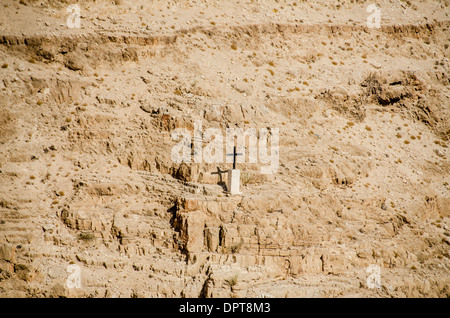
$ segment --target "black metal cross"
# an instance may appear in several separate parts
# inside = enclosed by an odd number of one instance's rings
[[[219,179],[220,179],[219,183],[223,183],[222,178],[222,173],[226,173],[229,171],[221,171],[219,167],[217,167],[217,172],[213,172],[210,174],[217,174],[219,175]]]
[[[237,153],[236,150],[236,146],[234,146],[233,154],[225,154],[228,156],[233,156],[233,169],[236,169],[236,156],[238,155],[242,155],[242,153]]]

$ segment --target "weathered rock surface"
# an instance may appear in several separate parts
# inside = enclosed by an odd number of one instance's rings
[[[66,5],[56,1],[27,1],[27,5],[11,0],[4,0],[0,14],[0,297],[450,297],[450,167],[448,156],[450,129],[448,19],[442,1],[401,2],[383,0],[381,29],[366,27],[368,1],[296,1],[232,1],[212,2],[85,1],[79,4],[82,11],[81,29],[66,27]],[[225,146],[221,163],[194,162],[194,155],[209,145],[211,140],[200,140],[201,150],[194,146],[207,128],[217,128],[225,137],[227,128],[279,129],[279,166],[274,174],[260,174],[265,162],[250,163],[247,143],[244,163],[239,163],[242,195],[230,196],[225,191],[226,170],[233,166],[225,161]],[[176,142],[171,135],[181,129],[193,137],[185,142],[192,162],[178,163],[171,156]],[[368,283],[370,265],[380,266],[381,288],[371,288]],[[193,136],[197,121],[201,121],[203,131]]]

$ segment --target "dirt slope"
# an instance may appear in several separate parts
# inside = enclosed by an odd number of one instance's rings
[[[449,1],[380,1],[381,28],[367,28],[368,1],[83,1],[80,5],[80,28],[67,28],[69,1],[5,1],[1,3],[0,20],[0,297],[450,297],[450,165],[448,149],[450,134],[449,50],[450,38]],[[194,129],[195,122],[201,121],[203,130],[217,127],[225,137],[226,128],[279,128],[279,168],[274,174],[260,175],[261,162],[248,163],[249,148],[241,168],[241,195],[228,196],[213,171],[231,169],[231,163],[175,163],[170,154],[175,145],[172,134],[178,128]],[[81,289],[67,286],[69,264],[81,267]],[[368,265],[380,266],[381,287],[375,289],[368,285]]]

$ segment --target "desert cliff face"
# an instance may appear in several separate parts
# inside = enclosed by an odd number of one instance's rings
[[[367,27],[369,1],[213,1],[80,1],[80,27],[68,28],[68,6],[76,1],[2,1],[0,7],[0,297],[450,297],[450,109],[449,68],[450,42],[449,1],[380,1],[381,28]],[[224,136],[227,128],[279,129],[279,167],[273,174],[261,174],[262,162],[248,163],[248,148],[241,169],[241,195],[228,196],[214,171],[231,169],[232,163],[175,163],[170,153],[177,142],[171,134],[181,127],[194,134],[195,122],[202,122],[202,129],[217,128]],[[77,265],[81,272],[79,289],[69,283],[68,265]],[[370,265],[380,266],[380,286],[373,288],[368,282]]]

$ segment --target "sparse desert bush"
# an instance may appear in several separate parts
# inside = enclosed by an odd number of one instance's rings
[[[380,81],[376,73],[372,72],[370,72],[368,76],[366,78],[361,84],[361,86],[366,88],[366,92],[367,96],[380,94],[381,90],[381,86]]]
[[[5,69],[6,67],[7,69],[8,65],[9,64],[5,63],[4,64],[3,63],[1,67]]]
[[[89,241],[94,239],[95,237],[95,235],[93,233],[89,232],[83,232],[79,234],[79,239],[85,241]]]
[[[232,246],[231,245],[230,250],[232,254],[237,253],[238,253],[240,249],[242,244],[236,244]]]
[[[235,274],[235,275],[227,279],[226,281],[229,285],[231,287],[235,286],[237,284],[238,280],[238,274]]]
[[[266,181],[266,176],[261,174],[251,173],[247,172],[243,172],[245,173],[242,173],[240,179],[241,179],[241,183],[244,187],[245,186],[249,184],[260,184]]]

